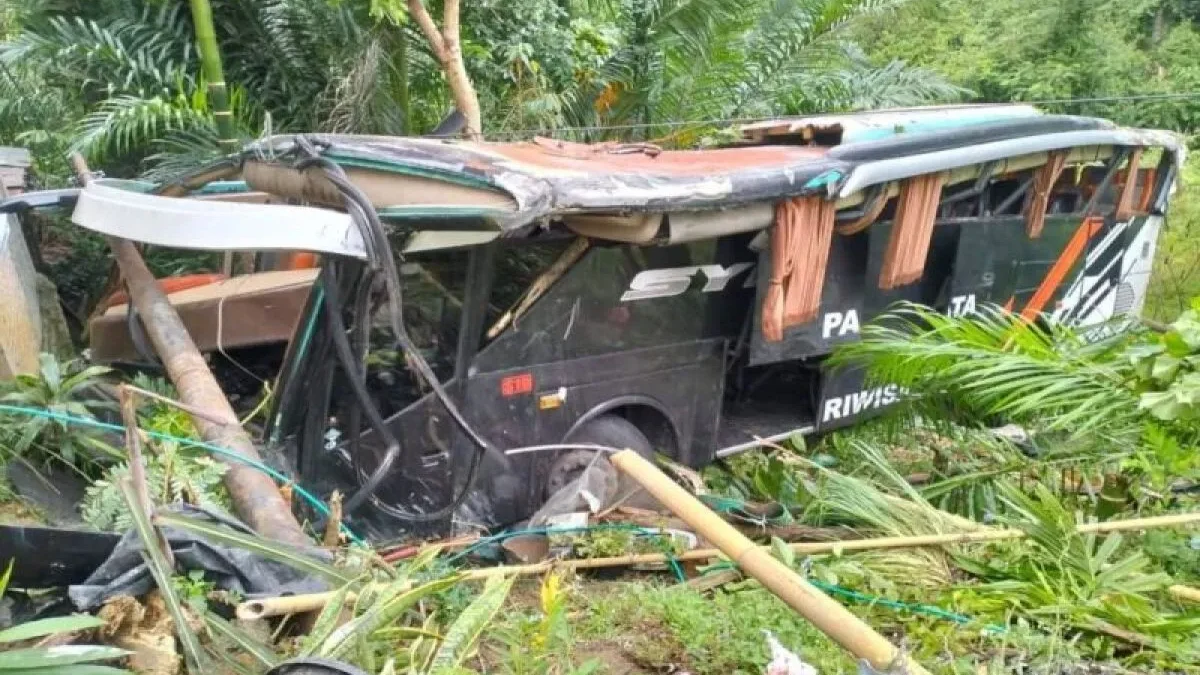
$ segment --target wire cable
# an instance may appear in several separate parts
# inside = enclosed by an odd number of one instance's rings
[[[324,157],[309,139],[298,135],[296,141],[297,149],[305,155],[295,166],[300,170],[319,166],[342,196],[345,207],[362,235],[370,267],[383,277],[388,305],[390,325],[393,336],[418,374],[430,387],[459,429],[463,431],[474,447],[463,486],[447,505],[432,512],[418,513],[387,505],[384,511],[390,515],[410,522],[431,522],[443,519],[452,514],[464,503],[474,486],[483,455],[494,449],[467,421],[409,335],[403,320],[403,292],[396,260],[386,230],[368,197],[350,181],[341,167]],[[341,317],[341,306],[335,276],[326,291],[326,310],[339,359],[370,425],[385,441],[387,448],[383,459],[347,501],[346,514],[357,508],[373,495],[391,470],[401,451],[401,446],[388,427],[365,388],[365,372],[359,370],[346,336],[346,329]],[[327,274],[334,269],[327,266]]]
[[[201,441],[139,428],[141,432],[154,439],[181,444],[202,449],[226,459],[251,467],[269,476],[281,484],[291,485],[294,492],[307,502],[319,513],[327,517],[331,514],[329,506],[283,474],[263,463],[250,459],[235,451]],[[64,423],[123,433],[127,430],[124,426],[83,417],[44,409],[0,404],[0,411],[44,418]],[[339,528],[356,543],[365,544],[364,540],[358,536],[342,522]]]
[[[724,126],[736,124],[747,124],[766,121],[803,119],[812,115],[782,115],[774,116],[718,118],[609,125],[591,125],[487,131],[488,137],[523,137],[576,132],[589,132],[626,131],[651,128],[698,126]],[[1146,101],[1187,100],[1200,99],[1200,91],[1168,94],[1141,94],[1030,100],[1024,101],[976,102],[958,105],[962,107],[985,105],[1060,105]],[[843,113],[847,115],[861,114],[868,111]]]
[[[864,593],[838,585],[815,579],[806,574],[805,579],[808,583],[825,592],[865,604],[914,613],[952,622],[964,626],[978,623],[977,619],[966,615],[943,609],[939,607],[922,603],[911,603]],[[705,574],[728,570],[737,570],[738,568],[733,562],[723,561],[707,567]],[[989,634],[996,635],[1006,633],[1008,628],[995,624],[986,624],[982,629]]]

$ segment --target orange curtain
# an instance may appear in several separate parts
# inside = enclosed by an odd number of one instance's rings
[[[1137,178],[1142,150],[1139,146],[1133,150],[1128,161],[1128,166],[1125,173],[1125,178],[1117,204],[1115,217],[1117,221],[1123,221],[1132,217],[1135,212],[1133,200],[1137,184]]]
[[[1136,210],[1139,214],[1145,214],[1149,212],[1150,206],[1157,180],[1157,169],[1148,169],[1141,177],[1140,193]]]
[[[1051,193],[1065,166],[1067,155],[1066,151],[1056,151],[1050,153],[1046,164],[1039,169],[1034,178],[1032,186],[1033,192],[1031,198],[1027,203],[1025,216],[1027,236],[1032,239],[1040,237],[1043,229]]]
[[[771,274],[770,283],[763,301],[761,327],[765,340],[773,342],[782,341],[785,329],[815,319],[820,304],[836,214],[836,205],[818,196],[788,199],[776,205],[774,226],[771,243]]]
[[[894,223],[885,254],[878,288],[886,290],[917,281],[922,276],[932,236],[945,175],[939,173],[919,176],[907,179],[901,186]]]

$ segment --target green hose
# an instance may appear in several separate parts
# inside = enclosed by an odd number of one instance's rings
[[[145,435],[159,440],[175,442],[187,446],[200,448],[226,459],[251,467],[267,475],[282,484],[292,483],[293,491],[324,516],[330,516],[330,509],[325,503],[300,486],[292,482],[288,477],[260,462],[247,458],[232,450],[192,439],[179,437],[155,431],[140,429]],[[29,415],[71,424],[124,433],[125,426],[43,409],[0,404],[0,412],[5,412]],[[356,543],[363,544],[367,543],[343,523],[339,525],[343,532]]]
[[[805,578],[808,583],[827,593],[865,604],[923,615],[964,625],[975,624],[976,620],[969,616],[949,611],[935,606],[918,603],[910,603],[881,597],[864,593],[811,578]],[[732,563],[727,561],[710,566],[705,573],[710,573],[738,568]],[[1004,626],[991,624],[984,626],[984,632],[991,635],[1003,634],[1007,630]]]

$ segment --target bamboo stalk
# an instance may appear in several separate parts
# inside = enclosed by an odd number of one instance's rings
[[[236,608],[235,613],[238,620],[250,621],[272,617],[294,614],[303,614],[321,609],[338,595],[337,591],[263,598],[241,602]],[[345,597],[345,602],[350,603],[356,602],[358,595],[354,592],[346,592]]]
[[[210,107],[217,127],[219,144],[224,151],[230,153],[236,152],[240,146],[234,126],[230,106],[227,86],[224,76],[219,45],[216,38],[211,6],[208,0],[190,0],[191,11],[194,27],[197,47],[201,60],[202,72],[206,81]]]
[[[793,552],[810,555],[972,543],[980,543],[1024,538],[1027,534],[1022,530],[1002,529],[949,534],[890,537],[822,542],[798,542],[787,545]],[[499,566],[469,570],[464,573],[465,579],[480,580],[493,576],[542,574],[551,570],[578,570],[666,563],[672,560],[680,562],[711,560],[723,554],[718,548],[695,549],[671,557],[661,553],[641,554],[583,559],[553,560],[523,565]],[[259,618],[320,609],[334,596],[333,592],[285,596],[287,602],[275,603],[281,598],[263,598],[243,603],[237,609],[239,618]],[[1080,524],[1075,531],[1082,534],[1150,529],[1200,523],[1200,513],[1174,515]],[[1168,592],[1177,599],[1200,602],[1200,590],[1181,585],[1168,587]],[[769,551],[770,546],[762,546],[762,550]]]
[[[202,439],[209,443],[225,448],[252,462],[261,464],[262,460],[249,435],[241,426],[235,413],[176,311],[170,304],[133,243],[117,237],[108,237],[109,245],[129,288],[131,305],[137,309],[150,339],[183,403],[207,414],[191,416]],[[267,538],[294,545],[311,546],[310,542],[271,478],[257,469],[237,461],[226,461],[228,468],[223,478],[237,513],[251,528]],[[82,184],[87,185],[92,177],[81,155],[75,154],[70,158]]]
[[[810,584],[802,577],[766,550],[758,546],[668,477],[650,462],[634,451],[626,450],[610,456],[610,460],[616,467],[636,481],[658,500],[691,526],[697,533],[711,541],[749,576],[754,578],[820,630],[856,657],[864,659],[876,669],[886,671],[894,668],[917,675],[922,675],[925,670],[854,614]]]
[[[1169,594],[1177,599],[1196,603],[1200,603],[1200,589],[1198,589],[1183,585],[1171,585],[1167,590]]]

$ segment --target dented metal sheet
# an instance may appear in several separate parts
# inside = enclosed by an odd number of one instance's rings
[[[310,134],[306,140],[340,165],[381,211],[398,214],[395,219],[415,221],[441,217],[475,218],[483,229],[496,228],[509,236],[545,219],[592,214],[666,213],[715,211],[813,194],[843,198],[875,184],[994,160],[1080,145],[1159,146],[1178,152],[1183,147],[1176,136],[1162,132],[1121,129],[1102,119],[1040,113],[1029,106],[948,106],[802,118],[749,126],[747,134],[761,143],[707,150],[666,150],[649,143],[583,144],[547,139],[518,143],[488,143],[430,139]],[[293,169],[297,145],[295,136],[276,136],[248,148],[244,174],[250,187],[309,202],[340,203],[340,197],[318,178]],[[623,241],[642,239],[631,235],[611,237]]]
[[[763,121],[742,126],[740,131],[747,140],[766,143],[774,139],[789,138],[806,143],[836,145],[885,139],[904,134],[930,133],[1006,120],[1029,119],[1043,116],[1033,105],[962,105],[958,106],[921,107]]]
[[[503,230],[513,229],[547,216],[583,212],[704,210],[804,193],[806,181],[830,169],[845,168],[845,163],[826,161],[824,150],[791,146],[763,146],[708,150],[659,150],[651,146],[606,144],[593,146],[555,141],[498,144],[440,141],[426,139],[311,135],[310,140],[325,148],[325,155],[347,168],[392,174],[397,194],[414,188],[413,180],[435,179],[507,194],[517,203],[515,212],[499,218]],[[275,137],[251,149],[260,158],[288,153],[293,144],[292,137]],[[256,182],[270,179],[258,165],[248,181],[257,188]],[[276,164],[277,172],[290,171],[286,164]],[[377,207],[386,195],[371,196]],[[271,180],[276,187],[284,181]]]

